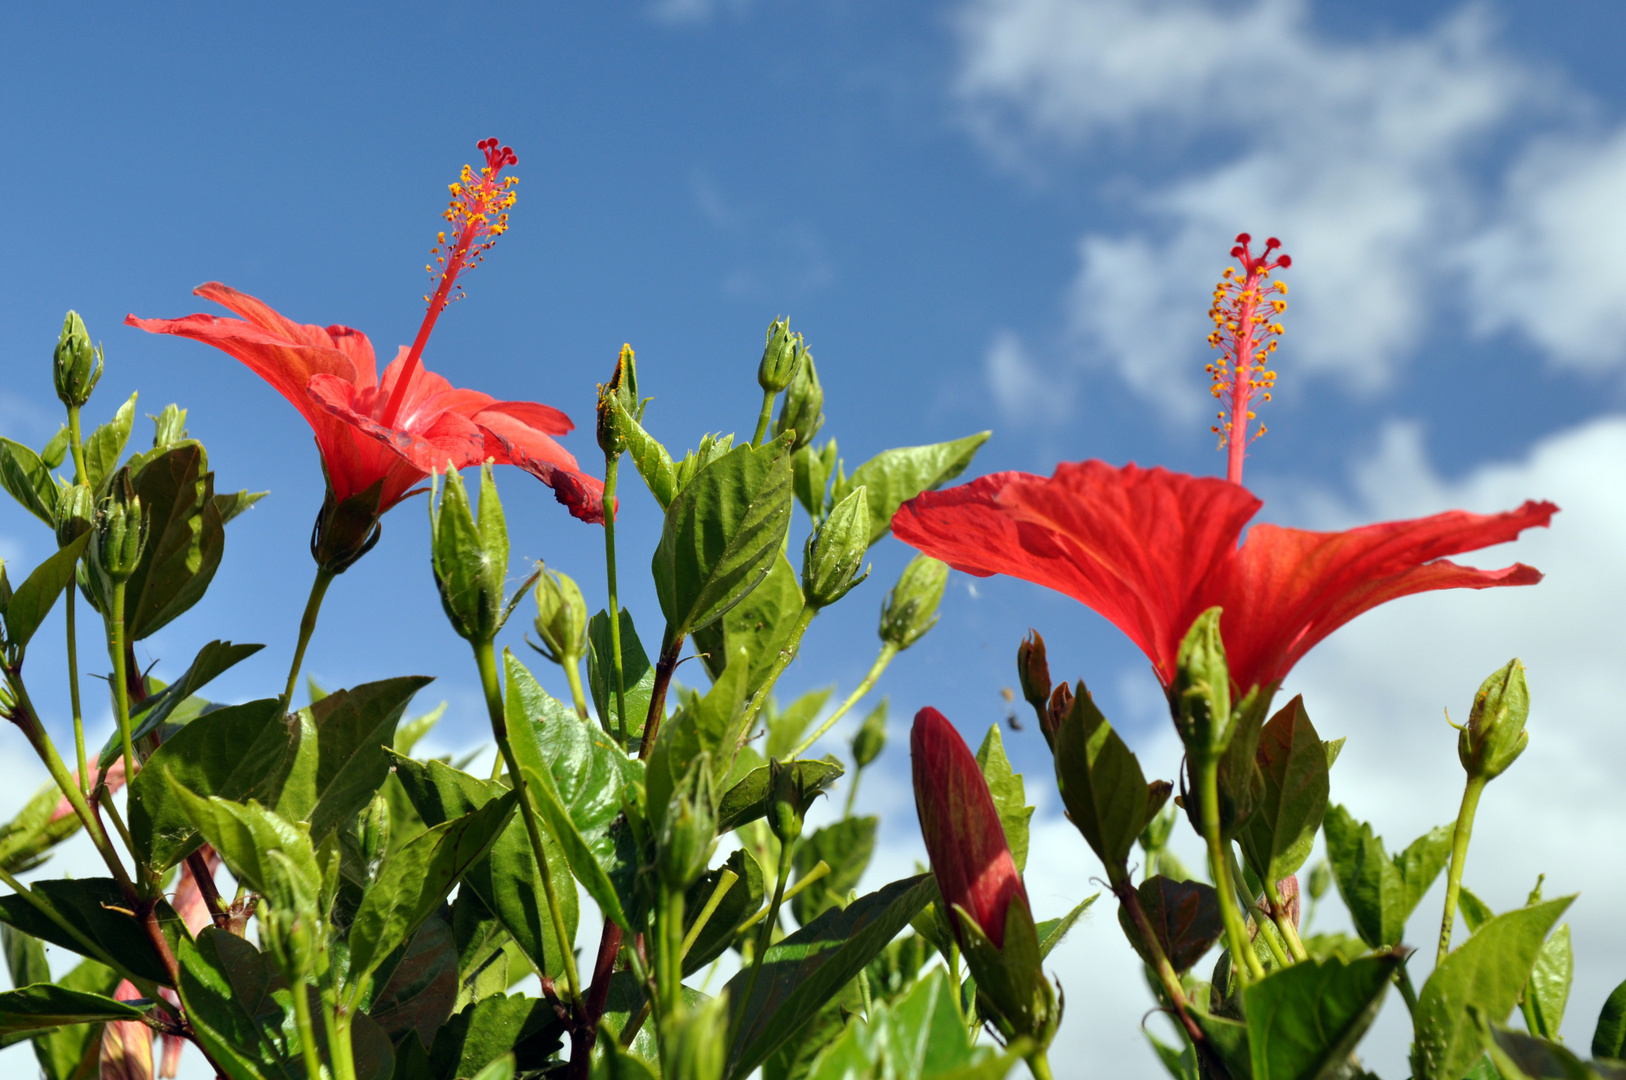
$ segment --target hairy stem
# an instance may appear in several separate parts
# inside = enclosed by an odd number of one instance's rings
[[[1218,757],[1197,763],[1203,828],[1210,866],[1225,927],[1232,960],[1231,969],[1241,986],[1245,986],[1251,977],[1256,979],[1264,976],[1263,966],[1253,952],[1236,900],[1229,865],[1220,831],[1218,785]]]
[[[290,708],[307,647],[315,629],[320,608],[326,591],[335,575],[319,567],[302,616],[296,648],[282,697],[283,710]]]
[[[790,752],[789,759],[793,760],[805,752],[870,691],[898,651],[894,644],[886,642],[882,646],[873,664],[854,692],[825,721]]]
[[[608,601],[607,611],[611,635],[611,660],[616,698],[616,733],[624,746],[630,736],[626,714],[625,677],[619,615],[615,529],[616,506],[615,495],[617,486],[620,453],[606,455],[603,503]],[[572,690],[578,697],[578,711],[585,708],[581,701],[577,678],[572,674]]]
[[[639,754],[639,760],[647,760],[654,747],[665,712],[664,704],[672,676],[680,656],[685,639],[681,635],[669,640],[665,640],[656,666],[649,709],[646,717]],[[670,638],[670,626],[666,634]]]
[[[771,421],[772,409],[778,392],[770,390],[765,390],[762,404],[751,445],[755,447],[760,447],[767,433]]]
[[[1452,934],[1459,897],[1464,864],[1468,849],[1478,803],[1487,781],[1483,776],[1470,776],[1467,780],[1454,831],[1452,852],[1448,869],[1447,888],[1444,904],[1436,963],[1442,962],[1450,951]]]

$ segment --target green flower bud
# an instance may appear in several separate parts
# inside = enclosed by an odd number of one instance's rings
[[[1326,894],[1332,883],[1332,877],[1330,865],[1325,859],[1315,863],[1308,876],[1308,892],[1312,901],[1318,901]]]
[[[1525,749],[1529,737],[1525,727],[1529,709],[1528,690],[1522,663],[1516,658],[1484,681],[1476,694],[1468,722],[1459,732],[1459,759],[1470,777],[1492,779],[1504,772]]]
[[[728,1057],[728,1000],[726,995],[719,995],[694,1004],[683,1003],[674,1015],[663,1020],[664,1044],[670,1056],[666,1074],[671,1080],[721,1080]]]
[[[1017,656],[1018,675],[1023,696],[1043,720],[1046,713],[1052,685],[1047,662],[1045,643],[1037,631],[1030,628],[1029,635],[1019,644]]]
[[[834,507],[829,516],[808,539],[804,548],[802,583],[805,602],[816,609],[833,604],[868,576],[868,571],[858,574],[869,545],[870,519],[866,486],[860,485]]]
[[[785,390],[794,380],[805,354],[805,347],[801,335],[789,332],[788,319],[780,318],[771,323],[766,336],[765,349],[759,367],[758,378],[759,384],[765,392],[777,392]]]
[[[922,637],[936,624],[938,608],[944,593],[949,568],[947,564],[924,554],[917,554],[906,567],[893,589],[883,601],[879,631],[880,639],[901,651],[910,647]]]
[[[159,415],[150,417],[155,423],[154,449],[166,448],[186,440],[188,436],[186,425],[187,410],[183,409],[172,403],[166,406]]]
[[[791,843],[801,835],[806,807],[811,800],[803,789],[799,770],[794,767],[794,763],[782,763],[770,757],[770,803],[767,818],[772,831],[781,844]]]
[[[360,818],[359,841],[360,852],[369,871],[376,871],[388,849],[391,827],[390,807],[387,798],[381,794],[374,797]]]
[[[59,548],[66,547],[94,528],[96,513],[95,499],[92,489],[87,484],[76,484],[63,491],[56,502],[55,529]]]
[[[1194,762],[1219,757],[1229,743],[1232,732],[1230,678],[1220,631],[1221,609],[1214,606],[1197,617],[1180,645],[1177,656],[1177,670],[1171,694],[1175,708],[1176,726],[1188,752]]]
[[[447,474],[442,498],[438,473],[433,475],[430,505],[433,571],[446,614],[459,635],[475,644],[493,640],[505,617],[503,602],[509,547],[503,513],[489,463],[482,465],[478,521],[472,512],[461,477],[455,470]]]
[[[716,825],[717,817],[709,753],[702,752],[673,791],[667,806],[656,841],[656,867],[663,883],[670,889],[686,890],[703,875],[716,844]]]
[[[873,762],[884,749],[886,743],[887,701],[885,697],[867,716],[852,741],[852,750],[857,769],[861,770]]]
[[[77,312],[71,311],[67,314],[53,357],[53,377],[56,393],[65,406],[72,408],[83,406],[89,399],[103,371],[103,352],[101,347],[92,345],[85,325]]]
[[[586,604],[576,583],[568,576],[559,572],[547,571],[539,561],[537,581],[534,592],[538,612],[534,625],[543,645],[542,652],[550,660],[563,666],[570,666],[580,659],[586,649],[588,615]]]
[[[96,563],[112,582],[127,581],[139,564],[146,540],[148,524],[140,499],[134,489],[127,466],[118,472],[112,480],[110,493],[102,501],[97,514],[96,527],[91,546]]]
[[[795,435],[791,448],[793,452],[809,445],[824,423],[822,387],[819,382],[811,353],[804,350],[802,363],[788,387],[774,431],[776,437],[794,429]]]
[[[597,423],[597,440],[602,451],[608,456],[620,455],[626,448],[626,439],[616,407],[618,403],[627,416],[637,419],[641,412],[638,400],[634,349],[628,344],[624,344],[609,382],[598,386]]]

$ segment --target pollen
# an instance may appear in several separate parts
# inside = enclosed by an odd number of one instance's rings
[[[468,165],[463,166],[458,180],[447,187],[452,197],[441,215],[451,228],[438,232],[433,263],[425,267],[429,274],[439,276],[440,281],[430,304],[442,306],[462,297],[461,274],[482,263],[485,253],[508,228],[509,212],[518,199],[514,189],[518,182],[517,177],[501,175],[504,168],[518,162],[513,150],[493,138],[479,141],[478,148],[484,153],[485,163],[478,171]]]
[[[1268,238],[1261,253],[1251,251],[1251,236],[1239,233],[1231,253],[1239,265],[1226,267],[1215,287],[1208,316],[1215,328],[1206,338],[1210,348],[1220,351],[1218,360],[1205,366],[1211,380],[1210,393],[1224,406],[1211,428],[1222,449],[1230,448],[1232,460],[1228,473],[1233,481],[1240,482],[1241,453],[1247,442],[1266,433],[1262,423],[1251,437],[1247,432],[1248,423],[1258,418],[1249,406],[1258,398],[1269,402],[1278,374],[1267,365],[1285,329],[1279,317],[1285,312],[1287,287],[1284,282],[1268,280],[1273,271],[1291,266],[1291,257],[1279,253],[1280,241]]]

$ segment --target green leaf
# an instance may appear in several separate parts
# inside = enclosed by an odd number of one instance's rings
[[[652,565],[657,594],[672,639],[684,636],[715,621],[746,596],[761,581],[783,549],[791,515],[791,471],[787,437],[757,447],[739,446],[702,468],[670,504]]]
[[[1080,682],[1069,713],[1054,735],[1054,756],[1058,785],[1070,819],[1105,865],[1114,870],[1125,867],[1146,824],[1155,816],[1168,796],[1168,785],[1148,785],[1136,758],[1093,702],[1088,690]]]
[[[612,644],[608,614],[602,610],[593,616],[588,625],[588,683],[597,716],[613,732],[625,732],[630,739],[641,731],[647,717],[653,692],[654,672],[637,634],[630,610],[621,607],[619,615],[623,669],[628,716],[620,723],[616,722],[616,692]]]
[[[18,502],[51,528],[55,528],[55,512],[59,490],[47,466],[32,449],[10,439],[0,438],[0,484]]]
[[[781,648],[785,646],[803,607],[803,597],[798,574],[782,552],[774,559],[767,575],[747,596],[720,619],[694,632],[692,636],[696,652],[713,681],[719,677],[728,658],[743,647],[749,653],[749,674],[746,684],[746,695],[754,695],[766,681]]]
[[[1035,808],[1026,805],[1023,776],[1014,773],[1003,749],[1000,725],[993,724],[977,752],[976,758],[994,801],[1017,871],[1024,871],[1029,847],[1029,824]]]
[[[47,1080],[94,1080],[99,1071],[99,1053],[103,1025],[99,1023],[68,1025],[32,1038],[36,1058]],[[56,982],[65,989],[107,996],[113,995],[120,978],[113,970],[93,960],[83,960]]]
[[[732,853],[721,867],[705,874],[688,890],[685,901],[686,934],[710,897],[724,868],[731,870],[738,878],[722,899],[682,961],[685,976],[701,969],[719,956],[733,943],[740,924],[761,910],[767,895],[764,873],[756,860],[747,850],[739,849]]]
[[[800,842],[794,852],[793,863],[798,881],[822,861],[831,868],[828,874],[805,889],[791,900],[792,912],[798,923],[805,926],[830,908],[844,906],[849,892],[857,886],[872,857],[880,818],[871,816],[845,818],[815,831]]]
[[[750,823],[766,815],[770,796],[769,769],[765,765],[754,769],[730,788],[719,802],[717,832],[721,834]],[[845,773],[842,765],[834,759],[822,760],[799,760],[789,764],[798,772],[798,782],[805,793],[824,792]]]
[[[129,786],[129,830],[139,856],[159,871],[179,863],[201,839],[181,803],[171,797],[169,783],[174,782],[198,797],[217,796],[237,804],[253,800],[274,809],[291,778],[295,787],[310,786],[315,758],[315,733],[307,718],[284,718],[279,699],[272,698],[218,709],[186,725],[159,746]]]
[[[1386,855],[1381,839],[1375,836],[1369,824],[1356,822],[1344,807],[1334,805],[1326,811],[1323,828],[1336,884],[1360,936],[1373,949],[1400,943],[1407,919],[1449,858],[1452,835],[1451,826],[1440,826],[1417,840],[1392,860]]]
[[[133,642],[150,636],[201,600],[224,554],[224,530],[222,516],[214,500],[213,473],[208,471],[205,451],[199,442],[187,441],[165,451],[143,464],[132,480],[149,523],[148,539],[139,562],[126,587],[126,622],[128,638]]]
[[[977,451],[990,438],[991,432],[981,432],[951,442],[886,450],[862,465],[849,477],[838,474],[829,498],[832,504],[838,503],[859,486],[866,486],[871,522],[871,545],[889,531],[891,519],[903,502],[926,491],[934,490],[962,473],[970,464]]]
[[[1217,895],[1210,885],[1193,881],[1178,882],[1162,876],[1155,876],[1142,882],[1136,891],[1140,904],[1164,954],[1177,972],[1185,972],[1204,956],[1224,931]],[[1141,950],[1140,936],[1126,910],[1120,906],[1119,920],[1130,942],[1149,964],[1153,961]]]
[[[487,857],[466,871],[463,882],[478,896],[482,906],[494,915],[540,972],[555,978],[563,971],[563,951],[554,929],[524,823],[516,815],[496,841]],[[469,775],[437,761],[419,762],[396,756],[396,773],[427,826],[436,826],[469,813],[507,792],[501,785]],[[577,891],[569,886],[570,867],[552,834],[543,829],[543,846],[554,882],[565,885],[557,890],[569,945],[573,945],[579,913]]]
[[[134,408],[138,395],[133,392],[129,399],[119,407],[111,421],[96,428],[83,442],[83,454],[89,483],[92,488],[98,488],[104,478],[114,471],[132,430],[134,419]]]
[[[0,1037],[12,1042],[20,1034],[52,1029],[67,1025],[95,1022],[141,1020],[144,1010],[103,995],[68,989],[46,982],[0,993]]]
[[[81,879],[47,879],[34,882],[28,889],[35,899],[53,909],[59,916],[111,959],[135,976],[169,986],[169,973],[142,926],[123,906],[128,902],[117,882],[110,878],[85,878]],[[22,932],[81,955],[90,955],[83,943],[41,912],[22,895],[12,894],[0,898],[0,921]],[[180,921],[166,901],[159,904],[160,922],[166,925],[166,934],[177,929]]]
[[[1528,1034],[1512,1031],[1496,1024],[1482,1023],[1480,1031],[1481,1040],[1501,1080],[1595,1080],[1599,1077],[1614,1077],[1621,1074],[1611,1071],[1590,1069],[1573,1053],[1555,1042]],[[1482,1013],[1477,1019],[1483,1021]]]
[[[1474,932],[1485,922],[1494,917],[1495,913],[1484,901],[1464,886],[1459,890],[1459,909],[1470,934]]]
[[[677,493],[677,475],[673,462],[667,449],[649,434],[627,411],[617,395],[611,394],[607,399],[617,414],[617,428],[625,438],[627,453],[651,494],[664,512],[669,507]]]
[[[1064,938],[1081,916],[1090,908],[1100,895],[1099,891],[1087,897],[1077,905],[1063,918],[1046,920],[1037,924],[1040,954],[1041,959],[1047,958],[1050,953]]]
[[[789,752],[800,742],[808,727],[823,709],[836,688],[832,686],[810,692],[799,697],[781,712],[777,712],[766,720],[767,736],[762,752],[768,757],[782,760],[789,756]]]
[[[288,1011],[273,993],[275,975],[269,962],[249,942],[214,927],[206,927],[194,942],[182,939],[176,953],[181,972],[179,992],[189,1020],[199,1043],[233,1080],[304,1080],[304,1068],[295,1062],[299,1051],[285,1044],[282,1035]]]
[[[864,968],[911,919],[937,897],[936,881],[928,874],[899,881],[855,901],[844,909],[828,911],[813,922],[771,946],[764,955],[761,974],[750,999],[742,1001],[739,1031],[727,1075],[736,1078],[747,1076],[815,1014],[832,997]],[[749,972],[743,971],[730,980],[726,990],[731,1000],[740,1001]]]
[[[39,983],[51,981],[51,976],[43,945],[39,940],[8,925],[0,925],[0,943],[5,951],[8,971],[14,989]]]
[[[171,795],[203,838],[218,852],[232,874],[242,883],[281,906],[291,906],[284,887],[291,872],[293,887],[312,899],[321,891],[322,875],[306,823],[292,821],[254,801],[244,804],[217,797],[199,797],[165,776]]]
[[[1199,1080],[1199,1071],[1194,1048],[1188,1040],[1183,1043],[1183,1048],[1179,1049],[1164,1044],[1149,1032],[1142,1029],[1149,1043],[1163,1066],[1174,1080]]]
[[[46,559],[13,592],[4,609],[4,620],[9,644],[16,647],[25,647],[53,606],[63,589],[73,581],[76,564],[90,538],[89,532]]]
[[[520,1068],[533,1069],[539,1067],[553,1047],[558,1046],[563,1026],[549,1003],[541,999],[498,994],[465,1007],[442,1027],[430,1051],[431,1075],[435,1077],[471,1077],[509,1052],[515,1052]]]
[[[303,711],[315,722],[319,750],[314,804],[307,812],[313,843],[320,844],[330,833],[366,806],[387,777],[391,763],[389,749],[393,744],[398,723],[414,694],[432,679],[414,676],[384,680],[334,692]]]
[[[61,790],[54,781],[47,781],[27,802],[17,816],[0,828],[0,868],[11,874],[20,874],[43,863],[50,850],[77,832],[82,824],[76,814],[70,813],[52,821],[52,817],[62,798]]]
[[[1591,1043],[1591,1052],[1595,1058],[1626,1059],[1626,981],[1622,981],[1609,995],[1601,1011]]]
[[[1297,696],[1263,727],[1256,753],[1264,784],[1264,796],[1238,836],[1244,853],[1259,878],[1275,883],[1295,873],[1308,858],[1325,813],[1329,789],[1328,754],[1303,707],[1302,696]]]
[[[631,929],[623,900],[632,897],[633,881],[641,861],[632,836],[621,817],[624,808],[637,806],[643,763],[633,761],[600,730],[545,693],[523,666],[505,649],[507,679],[506,706],[511,745],[532,800],[542,818],[557,839],[573,873],[603,912],[626,930]]]
[[[646,801],[652,828],[659,829],[673,790],[703,753],[709,753],[713,762],[731,763],[742,738],[746,715],[745,679],[749,668],[742,662],[729,666],[704,697],[691,696],[684,708],[664,724],[647,764],[645,775]],[[712,798],[721,799],[728,781],[723,767],[712,771],[713,785]]]
[[[186,701],[211,680],[241,661],[263,649],[263,645],[253,644],[236,645],[229,641],[214,640],[203,647],[179,679],[144,701],[132,706],[133,740],[138,740],[159,729]],[[105,769],[122,753],[122,739],[116,730],[107,740],[98,756],[99,765]]]
[[[1252,1061],[1246,1025],[1239,1021],[1209,1014],[1194,1008],[1191,1013],[1209,1045],[1224,1065],[1232,1080],[1255,1080],[1252,1073]]]
[[[1527,1017],[1534,1018],[1533,1033],[1549,1039],[1558,1039],[1572,981],[1574,960],[1568,924],[1561,924],[1548,938],[1537,955],[1524,996]]]
[[[1420,992],[1414,1018],[1416,1033],[1412,1066],[1418,1080],[1457,1080],[1479,1054],[1482,1045],[1468,1008],[1476,1009],[1491,1022],[1502,1023],[1512,1011],[1548,933],[1574,898],[1566,897],[1511,911],[1490,920],[1439,964]]]
[[[350,928],[350,982],[359,983],[381,964],[391,951],[406,941],[443,901],[466,871],[486,855],[513,811],[517,796],[512,792],[464,816],[433,827],[397,851],[384,864],[362,898]]]
[[[1254,1080],[1328,1080],[1346,1066],[1350,1055],[1375,1019],[1394,972],[1404,960],[1392,954],[1364,958],[1347,965],[1342,960],[1304,961],[1274,972],[1243,991]]]
[[[222,524],[228,523],[266,496],[270,492],[249,492],[245,490],[234,493],[224,494],[215,494],[214,499],[215,509],[219,513]]]
[[[793,453],[793,485],[796,497],[811,518],[817,522],[827,510],[826,495],[830,478],[836,467],[838,451],[836,441],[833,437],[817,450],[810,443]]]
[[[367,1013],[392,1042],[410,1032],[425,1046],[431,1045],[440,1028],[452,1014],[459,988],[459,958],[451,924],[444,918],[432,915],[414,935],[385,983],[374,992],[367,1006]]]

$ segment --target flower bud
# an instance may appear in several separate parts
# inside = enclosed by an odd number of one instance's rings
[[[391,829],[391,819],[388,799],[381,794],[374,797],[360,818],[359,847],[364,862],[370,873],[377,869],[388,849]]]
[[[805,355],[805,348],[801,335],[789,332],[788,319],[780,318],[771,323],[766,336],[765,349],[759,367],[758,378],[759,384],[765,392],[777,392],[785,390],[793,381]]]
[[[793,430],[795,434],[791,448],[793,452],[809,445],[824,423],[822,390],[811,353],[804,350],[802,362],[789,385],[774,430],[775,437],[782,436],[786,431]]]
[[[172,403],[166,406],[158,416],[151,417],[155,424],[155,434],[153,444],[154,449],[164,448],[181,442],[187,439],[186,421],[187,411]]]
[[[139,496],[135,492],[127,466],[118,472],[111,483],[111,490],[98,509],[95,533],[91,542],[95,560],[108,579],[116,583],[128,580],[139,564],[146,540],[148,524]]]
[[[886,741],[887,701],[884,697],[881,702],[867,716],[852,741],[852,750],[856,766],[860,771],[876,759],[885,747]]]
[[[55,527],[57,542],[60,548],[66,547],[94,528],[96,512],[94,493],[88,484],[75,484],[64,490],[56,502]]]
[[[53,379],[56,393],[65,406],[72,408],[83,406],[89,399],[103,371],[103,350],[98,346],[93,346],[84,323],[76,312],[71,311],[67,314],[53,357]]]
[[[906,567],[896,585],[883,601],[879,633],[883,643],[890,644],[900,651],[909,648],[929,631],[937,622],[937,611],[943,595],[949,568],[947,564],[924,554],[917,554]]]
[[[365,489],[339,502],[329,484],[312,530],[310,551],[319,568],[331,576],[342,573],[373,548],[381,537],[379,513],[383,482],[382,478]]]
[[[471,510],[461,476],[454,470],[447,475],[442,498],[438,474],[433,475],[430,505],[433,570],[445,612],[458,634],[474,644],[493,640],[504,618],[503,604],[509,545],[502,511],[489,462],[482,465],[478,522]]]
[[[626,450],[626,438],[616,405],[629,417],[636,419],[639,414],[634,349],[628,344],[624,344],[609,382],[598,386],[597,422],[596,433],[600,448],[608,456],[616,456]]]
[[[728,1001],[726,995],[718,995],[699,1002],[682,1002],[675,1015],[663,1019],[664,1045],[669,1057],[666,1075],[674,1080],[722,1080],[728,1056]]]
[[[1054,751],[1056,734],[1072,710],[1075,696],[1069,684],[1063,682],[1054,689],[1045,708],[1041,714],[1041,730]]]
[[[1476,694],[1468,722],[1459,732],[1459,759],[1470,777],[1493,779],[1507,769],[1525,749],[1529,737],[1525,727],[1529,709],[1528,691],[1522,663],[1516,658],[1484,681]]]
[[[868,576],[868,571],[858,574],[869,545],[870,519],[866,486],[860,485],[834,507],[829,516],[808,539],[804,548],[802,586],[806,604],[817,609],[833,604]]]
[[[1325,859],[1315,863],[1308,876],[1308,892],[1312,903],[1319,901],[1322,896],[1326,894],[1332,883],[1332,877],[1330,865]]]
[[[1017,664],[1019,680],[1024,699],[1035,709],[1042,721],[1045,716],[1051,692],[1051,676],[1048,668],[1045,643],[1041,635],[1035,630],[1030,628],[1029,635],[1018,645]]]
[[[1193,762],[1217,758],[1229,744],[1231,733],[1231,709],[1230,676],[1220,632],[1221,608],[1215,607],[1204,611],[1192,624],[1178,650],[1176,676],[1171,690],[1177,729]]]
[[[546,570],[539,561],[534,596],[538,611],[534,625],[544,647],[541,651],[553,662],[568,667],[577,662],[586,650],[588,613],[581,592],[573,579],[563,573]]]
[[[791,843],[801,835],[806,807],[811,800],[802,787],[800,773],[793,763],[782,763],[770,757],[769,765],[770,802],[767,818],[771,829],[777,839],[783,844]]]
[[[702,752],[675,788],[667,805],[656,840],[656,867],[663,883],[669,888],[680,891],[688,888],[703,875],[716,844],[716,812],[709,752]]]

